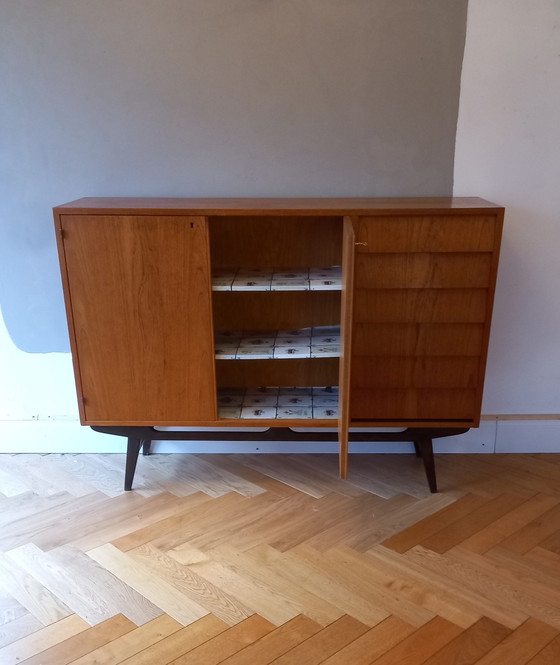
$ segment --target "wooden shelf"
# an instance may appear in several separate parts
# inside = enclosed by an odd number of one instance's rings
[[[273,271],[254,269],[234,269],[214,270],[212,276],[212,291],[342,291],[342,275],[341,266],[332,266],[324,268],[311,268],[303,269],[299,268]]]
[[[269,420],[273,419],[292,420],[310,420],[331,419],[336,420],[338,416],[338,386],[328,386],[326,387],[285,387],[227,388],[218,390],[218,414],[220,419],[248,419]]]
[[[219,360],[258,360],[308,358],[335,358],[340,357],[340,326],[320,326],[294,330],[272,331],[227,331],[215,333],[215,358]]]

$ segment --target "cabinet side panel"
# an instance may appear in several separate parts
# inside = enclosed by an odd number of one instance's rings
[[[76,388],[80,422],[84,424],[85,418],[83,392],[79,362],[74,324],[74,319],[71,300],[67,265],[61,220],[61,214],[55,211],[54,214],[54,222],[63,291],[72,358]]]
[[[166,420],[180,421],[213,420],[216,415],[207,222],[203,217],[63,215],[61,221],[67,266],[68,284],[83,391],[85,423],[94,422],[149,424]]]
[[[482,350],[479,360],[479,373],[482,378],[476,396],[476,413],[480,416],[482,405],[484,382],[483,380],[486,372],[487,359],[490,335],[494,301],[502,236],[504,219],[504,209],[502,208],[496,211],[494,230],[494,243],[490,273],[489,285],[487,291],[487,296],[485,324],[482,339]]]

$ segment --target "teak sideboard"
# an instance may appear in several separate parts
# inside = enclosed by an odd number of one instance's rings
[[[227,199],[85,198],[53,208],[81,421],[97,430],[129,437],[125,487],[130,490],[140,448],[147,454],[152,440],[177,438],[248,440],[251,432],[232,432],[237,427],[266,427],[272,440],[339,439],[341,477],[347,476],[349,440],[406,440],[415,442],[416,453],[423,458],[431,490],[437,491],[431,439],[463,432],[479,425],[483,386],[504,209],[480,198],[306,199]],[[171,426],[227,428],[227,435],[158,430]],[[296,431],[305,427],[336,429],[338,434]],[[402,428],[400,432],[365,433],[363,428]]]

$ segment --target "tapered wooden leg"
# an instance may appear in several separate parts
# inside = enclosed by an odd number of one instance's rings
[[[151,450],[152,441],[150,440],[142,440],[141,443],[142,448],[142,452],[143,456],[150,455],[152,451]]]
[[[437,493],[437,487],[435,467],[433,452],[432,438],[428,438],[415,441],[415,447],[418,445],[424,465],[429,486],[431,493]]]
[[[132,488],[132,484],[137,463],[139,453],[142,442],[140,439],[130,438],[129,436],[127,443],[127,449],[124,487],[125,491],[130,491]]]
[[[414,441],[414,446],[416,457],[421,457],[421,452],[420,447],[417,441]]]

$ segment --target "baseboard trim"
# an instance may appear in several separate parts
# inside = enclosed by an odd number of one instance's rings
[[[491,421],[495,420],[502,421],[531,421],[535,420],[550,421],[560,420],[560,414],[496,414],[492,415],[485,415],[481,416],[481,421]]]

